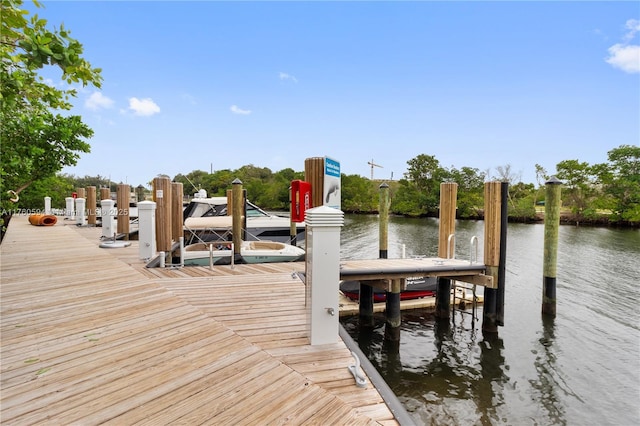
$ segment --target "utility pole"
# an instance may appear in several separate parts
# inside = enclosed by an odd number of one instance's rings
[[[383,166],[376,164],[375,164],[373,159],[368,163],[371,167],[371,179],[373,182],[374,174],[374,167],[378,167],[382,168]]]

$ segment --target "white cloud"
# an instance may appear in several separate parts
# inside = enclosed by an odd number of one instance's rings
[[[608,49],[609,55],[605,60],[608,63],[614,67],[628,73],[640,73],[640,45],[630,43],[638,32],[640,32],[640,21],[631,19],[626,22],[625,27],[628,31],[623,38],[624,42],[615,44]]]
[[[143,99],[139,99],[135,97],[129,98],[129,109],[133,111],[135,115],[142,116],[150,116],[160,112],[160,108],[152,99],[148,98]]]
[[[290,80],[296,83],[298,82],[297,78],[294,76],[283,72],[279,72],[279,76],[280,80]]]
[[[607,49],[610,55],[606,60],[607,63],[628,73],[640,73],[640,45],[630,45],[616,44]]]
[[[235,113],[233,114],[247,115],[251,114],[251,111],[249,110],[244,110],[240,108],[236,105],[232,105],[230,108],[231,112]]]
[[[91,110],[98,110],[104,108],[109,108],[113,106],[114,102],[113,100],[103,95],[99,92],[93,92],[90,96],[85,102],[86,107]]]
[[[625,27],[625,28],[629,30],[625,35],[624,37],[624,41],[627,42],[631,41],[635,36],[636,33],[640,32],[640,20],[631,19],[626,22]]]

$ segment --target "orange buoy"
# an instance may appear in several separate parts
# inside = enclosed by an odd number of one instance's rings
[[[33,214],[29,216],[29,221],[32,225],[39,226],[54,226],[57,222],[57,218],[55,215],[37,214]]]

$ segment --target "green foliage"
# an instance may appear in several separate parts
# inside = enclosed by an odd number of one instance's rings
[[[81,153],[89,152],[90,146],[84,141],[92,136],[92,130],[84,124],[78,116],[65,116],[53,111],[71,109],[70,100],[77,94],[74,89],[60,89],[48,84],[38,73],[45,66],[54,66],[62,71],[61,79],[64,83],[100,86],[101,82],[100,69],[94,68],[82,57],[83,49],[81,44],[70,36],[70,32],[62,26],[57,30],[48,29],[46,20],[36,15],[29,17],[26,10],[21,9],[22,0],[1,0],[0,6],[0,113],[2,148],[0,155],[0,202],[3,208],[9,210],[25,206],[11,203],[7,194],[19,194],[33,183],[41,181],[43,185],[64,167],[76,164]]]
[[[450,179],[458,184],[457,211],[458,218],[476,218],[479,214],[479,210],[483,204],[485,174],[475,168],[463,167],[460,170],[453,168],[449,171]]]
[[[640,146],[623,145],[608,152],[608,158],[609,162],[606,164],[595,165],[594,169],[598,175],[599,181],[602,184],[604,195],[610,197],[613,214],[616,219],[629,222],[640,222]]]
[[[72,178],[62,175],[57,176],[49,177],[36,181],[20,194],[20,202],[23,209],[38,211],[44,208],[44,197],[48,196],[51,197],[51,204],[52,208],[65,208],[65,198],[70,196],[74,189],[81,186],[74,186],[74,182]]]
[[[390,212],[396,214],[400,214],[412,217],[417,217],[426,215],[428,212],[427,208],[425,207],[427,203],[425,194],[419,190],[419,188],[412,182],[404,179],[399,181],[399,187],[397,193],[392,199],[390,208]]]
[[[361,213],[368,213],[378,211],[379,203],[379,193],[375,183],[368,179],[358,175],[342,175],[342,188],[341,192],[342,208],[345,211]]]
[[[535,192],[530,192],[529,194],[523,197],[511,201],[508,207],[508,217],[514,219],[518,221],[528,222],[534,220],[536,216],[535,203],[534,204],[535,196]]]

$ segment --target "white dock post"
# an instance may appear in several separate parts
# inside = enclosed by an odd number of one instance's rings
[[[75,199],[76,205],[76,225],[83,226],[85,225],[85,208],[86,202],[85,198],[77,198]]]
[[[74,200],[76,200],[72,197],[67,197],[65,198],[66,206],[66,212],[65,210],[66,219],[71,220],[72,220],[75,214],[74,205]]]
[[[51,197],[47,196],[45,197],[44,198],[44,214],[49,215],[51,214]]]
[[[110,199],[102,199],[101,203],[102,238],[113,238],[116,231],[115,225],[114,206],[114,201]]]
[[[306,296],[307,328],[311,345],[318,345],[338,342],[339,336],[339,304],[340,234],[340,230],[344,223],[344,213],[337,209],[325,206],[321,206],[305,211],[305,222],[307,226],[306,237]]]
[[[156,253],[156,238],[155,217],[156,203],[152,201],[142,201],[137,204],[138,208],[139,234],[139,258],[147,260],[152,258]]]

